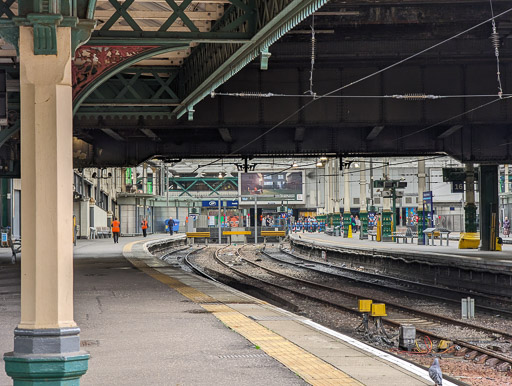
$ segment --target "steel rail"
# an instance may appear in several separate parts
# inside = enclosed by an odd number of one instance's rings
[[[475,293],[465,293],[462,291],[412,281],[395,277],[367,272],[359,271],[334,264],[322,262],[305,258],[281,249],[280,252],[293,258],[310,263],[324,266],[329,268],[347,272],[354,275],[365,276],[372,279],[393,281],[396,284],[401,286],[405,285],[418,287],[438,291],[456,294],[462,294],[480,298],[485,301],[492,301],[512,304],[512,302],[506,299],[500,299],[483,294]],[[460,300],[416,291],[405,288],[397,288],[384,284],[356,278],[349,277],[339,274],[321,271],[310,267],[302,267],[312,270],[344,279],[363,283],[370,286],[379,287],[421,296],[453,303],[460,304]],[[497,313],[505,315],[512,319],[512,311],[500,309],[500,310],[490,307],[476,304],[475,307],[487,313],[495,314]],[[261,251],[268,257],[274,259],[282,263],[289,264],[294,266],[298,266],[291,262],[277,258],[267,251]]]
[[[233,267],[223,261],[218,255],[219,249],[214,254],[215,260],[230,270],[234,271],[239,275],[255,281],[263,283],[266,285],[290,292],[301,297],[323,304],[351,313],[357,315],[362,315],[359,311],[353,308],[343,305],[331,302],[331,301],[303,293],[299,291],[252,276]],[[427,336],[440,340],[454,341],[454,344],[491,356],[512,365],[512,359],[471,344],[462,340],[452,340],[446,337],[433,333],[429,331],[417,328],[416,331],[421,334]],[[403,323],[387,318],[383,318],[383,322],[394,327],[398,327]]]

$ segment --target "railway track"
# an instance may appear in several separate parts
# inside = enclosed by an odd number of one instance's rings
[[[390,276],[361,271],[335,264],[322,262],[317,260],[312,260],[282,249],[280,252],[275,252],[261,251],[264,255],[281,263],[298,267],[300,262],[304,263],[303,267],[317,272],[355,282],[362,283],[372,287],[396,291],[426,298],[443,301],[449,303],[460,305],[460,299],[469,296],[475,298],[475,309],[493,315],[497,314],[512,319],[512,301],[505,299],[472,292],[465,292],[421,283]],[[499,303],[507,305],[507,309],[488,306],[483,304],[499,304]],[[331,272],[335,270],[338,272]]]
[[[240,252],[243,247],[237,250],[239,266],[236,267],[222,259],[220,255],[225,248],[216,249],[213,255],[217,262],[239,276],[282,290],[287,291],[303,298],[360,316],[359,311],[353,307],[330,300],[334,291],[349,301],[359,297],[359,295],[313,282],[301,279],[272,270],[242,256]],[[396,313],[394,317],[383,318],[384,323],[397,328],[404,323],[404,317],[396,316],[405,313],[416,315],[436,323],[442,323],[461,326],[488,334],[512,338],[512,333],[494,329],[477,326],[457,320],[398,305],[392,305],[386,302]],[[421,328],[416,328],[419,334],[430,337],[436,340],[450,340],[467,351],[467,356],[477,356],[498,367],[510,367],[512,363],[512,357],[508,357],[487,349],[472,344],[463,340],[454,340]],[[266,273],[270,277],[279,277],[279,285],[270,279],[266,280],[244,272],[243,262]],[[316,294],[323,292],[325,296],[311,295],[297,289],[299,282],[301,289],[305,286],[316,289]]]

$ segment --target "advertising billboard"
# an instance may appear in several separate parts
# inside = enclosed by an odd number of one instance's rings
[[[239,194],[241,198],[241,205],[246,204],[253,203],[256,197],[258,202],[273,203],[279,203],[283,202],[292,203],[304,203],[304,171],[291,171],[289,172],[261,172],[239,173]]]

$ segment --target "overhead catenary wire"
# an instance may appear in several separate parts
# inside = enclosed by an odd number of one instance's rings
[[[490,22],[511,12],[512,8],[508,8],[508,9],[468,28],[452,36],[409,56],[383,68],[340,87],[336,88],[325,94],[312,99],[268,129],[243,145],[232,151],[225,156],[214,161],[204,166],[209,166],[215,163],[219,160],[236,154],[253,143],[257,141],[271,132],[296,115],[313,103],[326,97],[348,88],[354,85],[362,82],[402,64],[414,58],[434,49]]]
[[[320,98],[359,99],[399,99],[409,101],[415,101],[458,98],[485,98],[496,97],[498,94],[464,94],[442,95],[438,95],[418,93],[399,94],[387,95],[327,95],[291,94],[285,94],[266,92],[268,93],[254,92],[246,91],[248,92],[237,92],[233,93],[223,92],[212,92],[210,97],[220,96],[250,98],[271,98],[275,97],[292,98]],[[512,96],[512,94],[501,94],[502,97],[508,96]]]

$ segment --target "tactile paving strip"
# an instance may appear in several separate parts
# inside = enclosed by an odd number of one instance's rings
[[[219,304],[216,300],[196,289],[188,286],[176,279],[163,274],[148,265],[151,259],[139,258],[130,252],[135,242],[126,246],[124,250],[125,256],[132,264],[147,274],[172,288],[210,312],[226,325],[247,339],[266,353],[300,376],[309,383],[316,386],[339,385],[363,385],[361,383],[335,367],[308,352],[246,316],[224,304]]]

